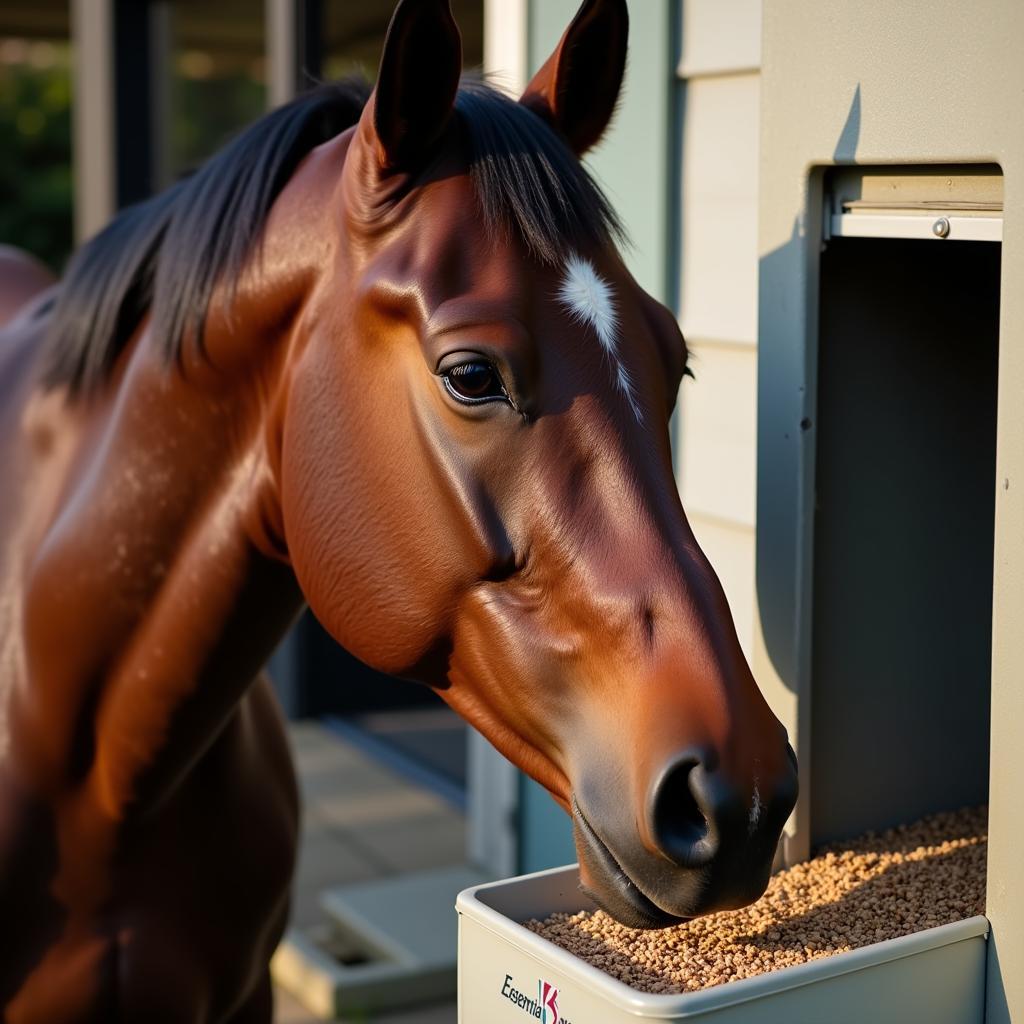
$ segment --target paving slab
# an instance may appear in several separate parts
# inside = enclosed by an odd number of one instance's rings
[[[349,1024],[457,1024],[457,1005],[453,1000],[416,1007],[407,1011],[389,1012],[369,1017],[358,1018],[352,1017],[348,1018]],[[278,990],[275,997],[275,1024],[322,1024],[321,1020],[311,1014],[289,994]]]
[[[400,877],[406,873],[457,865],[465,861],[466,825],[464,816],[438,795],[409,781],[315,722],[291,723],[289,730],[303,801],[303,816],[298,867],[293,890],[291,926],[310,930],[326,920],[320,899],[325,891],[349,884]],[[341,1019],[366,1024],[454,1024],[456,1017],[455,999],[403,1009]],[[292,994],[276,989],[275,1024],[311,1024],[319,1018],[308,1012]],[[456,928],[454,912],[450,922],[453,933]]]
[[[300,844],[298,866],[292,896],[291,924],[300,927],[312,926],[324,916],[320,906],[320,896],[323,891],[337,885],[342,878],[346,883],[375,880],[385,876],[389,872],[371,858],[322,829],[303,829]]]

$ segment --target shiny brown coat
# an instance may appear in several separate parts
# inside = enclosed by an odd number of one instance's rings
[[[460,65],[458,34],[443,0],[404,0],[391,27],[376,91],[357,126],[314,150],[284,188],[236,297],[212,304],[203,354],[188,348],[172,368],[144,319],[99,393],[80,399],[40,384],[48,318],[24,307],[0,334],[0,701],[0,1006],[9,1024],[97,1021],[269,1021],[268,960],[284,926],[297,831],[296,788],[279,714],[259,669],[306,600],[336,639],[372,666],[427,682],[573,814],[584,886],[618,918],[648,927],[754,899],[764,887],[780,829],[795,797],[791,751],[746,668],[719,583],[689,531],[674,482],[667,426],[687,356],[673,316],[639,289],[611,245],[582,252],[615,292],[620,339],[643,417],[631,414],[591,329],[570,317],[557,297],[559,270],[532,258],[514,232],[497,238],[479,218],[452,106]],[[523,100],[581,153],[601,136],[615,104],[625,59],[626,13],[623,0],[588,0]],[[461,352],[494,367],[515,401],[465,405],[454,399],[439,370]],[[0,308],[16,308],[45,282],[10,254],[0,264]],[[427,150],[434,154],[428,175],[412,173]]]

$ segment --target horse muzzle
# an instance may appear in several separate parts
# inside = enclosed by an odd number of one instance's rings
[[[778,777],[765,781],[765,793],[756,782],[751,797],[743,799],[701,751],[688,751],[674,758],[655,778],[639,818],[628,822],[617,814],[601,815],[596,807],[586,809],[575,795],[572,802],[575,841],[580,862],[581,888],[605,911],[624,925],[652,930],[714,912],[738,908],[757,900],[767,886],[781,830],[797,799],[796,757],[788,746],[785,763]]]

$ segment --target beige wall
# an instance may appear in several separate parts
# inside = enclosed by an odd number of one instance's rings
[[[681,91],[680,257],[677,290],[681,326],[692,351],[696,380],[684,382],[677,428],[677,474],[684,505],[698,540],[723,582],[744,651],[751,656],[754,633],[754,538],[755,516],[757,366],[759,68],[761,23],[760,0],[683,0],[681,15],[681,58],[677,71]]]
[[[993,591],[992,704],[987,913],[993,927],[988,947],[987,1022],[1024,1021],[1024,886],[1022,882],[1021,753],[1024,748],[1024,695],[1021,636],[1024,619],[1024,329],[1024,149],[1024,68],[1019,45],[1024,36],[1024,6],[1017,0],[910,0],[896,5],[884,0],[773,0],[764,7],[760,208],[761,295],[771,297],[759,311],[759,335],[763,351],[759,373],[759,585],[765,642],[754,653],[759,680],[776,699],[794,702],[788,722],[795,731],[804,782],[814,755],[810,732],[810,574],[814,489],[813,429],[799,429],[804,417],[813,422],[822,175],[814,169],[834,165],[1000,164],[1004,175],[995,497],[995,549]],[[798,806],[796,840],[808,834],[805,803]]]

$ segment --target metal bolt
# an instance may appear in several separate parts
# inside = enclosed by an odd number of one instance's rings
[[[932,231],[935,236],[941,238],[945,238],[949,235],[950,229],[950,223],[947,217],[939,217],[934,223],[932,227]]]

